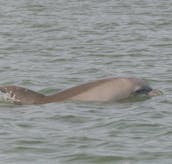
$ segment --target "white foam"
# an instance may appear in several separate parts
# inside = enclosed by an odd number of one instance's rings
[[[17,99],[15,95],[11,96],[12,94],[12,92],[8,93],[4,93],[0,92],[0,102],[5,102],[12,103],[19,102],[21,101]]]

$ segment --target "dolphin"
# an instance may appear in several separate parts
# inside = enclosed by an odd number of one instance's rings
[[[35,104],[44,104],[56,102],[71,101],[92,102],[104,102],[117,101],[128,98],[129,96],[134,95],[142,95],[142,94],[146,95],[150,97],[155,96],[161,95],[161,91],[154,89],[151,88],[146,81],[138,78],[130,77],[114,77],[112,78],[107,78],[94,81],[82,84],[59,92],[55,94],[50,95],[46,95],[33,91],[29,89],[18,86],[1,86],[0,89],[1,92],[6,93],[6,97],[7,101],[17,104],[30,105]]]

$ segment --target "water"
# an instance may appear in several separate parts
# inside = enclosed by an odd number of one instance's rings
[[[172,1],[168,0],[164,1],[160,0],[135,0],[127,1],[100,0],[88,1],[73,0],[69,1],[61,0],[31,0],[33,1],[19,0],[17,1],[1,0],[0,6],[0,85],[19,85],[48,94],[86,82],[105,77],[120,76],[133,76],[142,78],[148,80],[153,87],[163,91],[165,94],[151,99],[130,101],[106,104],[66,102],[67,103],[55,103],[37,106],[19,106],[2,102],[0,104],[0,163],[17,163],[15,164],[40,163],[80,164],[89,163],[107,164],[114,163],[121,164],[172,163],[172,96],[171,92],[172,74]]]

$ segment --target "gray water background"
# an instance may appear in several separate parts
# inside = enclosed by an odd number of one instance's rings
[[[76,0],[0,0],[0,85],[19,85],[48,94],[86,82],[102,78],[116,76],[133,76],[142,78],[147,80],[154,88],[158,88],[164,92],[163,95],[142,101],[138,100],[106,104],[92,103],[78,103],[74,102],[56,103],[33,106],[19,106],[0,102],[0,163],[21,164],[29,163],[38,164],[53,164],[57,163],[62,164],[111,164],[121,164],[148,163],[163,164],[172,163],[172,59],[172,0],[166,0],[84,0],[86,1]]]

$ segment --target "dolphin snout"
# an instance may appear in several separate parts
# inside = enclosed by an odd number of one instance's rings
[[[147,94],[152,97],[154,96],[158,96],[163,94],[163,92],[159,90],[155,89],[152,90]]]

